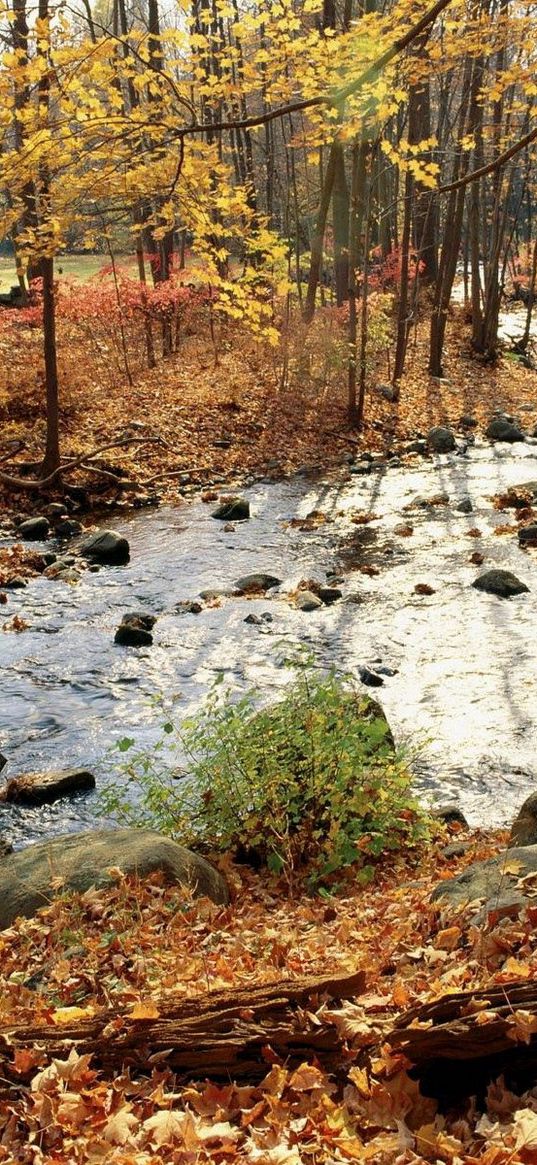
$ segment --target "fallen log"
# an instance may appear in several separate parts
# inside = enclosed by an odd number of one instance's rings
[[[160,1059],[184,1077],[262,1078],[275,1060],[296,1064],[312,1057],[333,1070],[345,1061],[346,1047],[324,1009],[319,1018],[314,1014],[322,1002],[354,998],[365,989],[365,973],[359,970],[351,975],[315,977],[208,992],[186,999],[149,1002],[145,1018],[139,1008],[131,1015],[127,1009],[107,1008],[90,1017],[56,1025],[52,1014],[50,1023],[0,1026],[0,1052],[3,1079],[11,1079],[10,1065],[16,1052],[23,1049],[43,1050],[47,1056],[65,1059],[73,1048],[80,1054],[90,1054],[94,1064],[109,1072],[118,1073],[125,1065],[135,1070],[148,1070]],[[17,1070],[16,1079],[21,1083],[21,1073]]]
[[[491,986],[485,990],[454,993],[403,1013],[385,1040],[393,1052],[401,1051],[412,1066],[412,1075],[419,1079],[422,1093],[437,1097],[444,1106],[471,1095],[482,1096],[490,1082],[503,1075],[516,1089],[523,1089],[534,1079],[537,1066],[537,980],[518,980]]]
[[[404,1052],[405,1056],[414,1064],[440,1057],[455,1060],[470,1060],[512,1049],[518,1041],[532,1043],[531,1019],[524,1024],[522,1016],[518,1027],[515,1016],[519,1010],[534,1018],[537,1033],[537,980],[517,980],[510,983],[503,983],[484,990],[454,993],[408,1011],[401,1016],[387,1038],[390,1047]]]

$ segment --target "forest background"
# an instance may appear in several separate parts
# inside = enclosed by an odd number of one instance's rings
[[[17,277],[0,320],[6,367],[0,393],[8,460],[26,442],[32,448],[38,480],[57,481],[66,438],[71,460],[89,440],[88,410],[102,422],[114,394],[113,437],[132,402],[133,385],[144,386],[133,408],[155,401],[155,384],[168,384],[168,405],[200,361],[200,350],[211,350],[211,392],[219,382],[264,392],[264,402],[285,399],[288,417],[331,412],[333,428],[367,426],[366,390],[380,379],[390,405],[398,405],[408,363],[441,410],[446,358],[446,327],[463,334],[462,347],[475,362],[468,376],[483,387],[481,368],[498,363],[500,303],[505,290],[523,301],[527,316],[513,356],[528,362],[537,265],[534,212],[535,5],[512,0],[377,4],[312,0],[240,5],[237,0],[172,4],[41,3],[2,5],[0,188],[4,245],[13,256]],[[63,273],[64,253],[101,258],[105,274],[82,287]],[[454,311],[450,300],[456,282],[463,281],[462,306]],[[5,482],[25,488],[6,466]],[[231,390],[227,406],[238,406]]]

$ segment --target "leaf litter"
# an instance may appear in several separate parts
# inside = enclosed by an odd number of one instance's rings
[[[402,1054],[390,1050],[386,1036],[403,1010],[460,990],[475,990],[537,975],[537,937],[532,910],[488,928],[474,926],[460,910],[445,918],[429,900],[435,883],[498,849],[498,834],[475,833],[462,859],[448,859],[442,855],[445,830],[434,851],[394,858],[379,866],[374,884],[363,888],[347,882],[329,900],[299,894],[289,899],[278,882],[226,863],[234,901],[224,909],[152,877],[142,884],[118,874],[114,887],[58,898],[33,919],[21,920],[0,935],[1,972],[0,1161],[37,1165],[154,1165],[238,1162],[266,1165],[327,1165],[354,1160],[396,1165],[424,1161],[488,1165],[513,1165],[532,1161],[537,1141],[537,1087],[516,1097],[501,1079],[491,1086],[481,1107],[470,1099],[463,1110],[440,1112],[436,1100],[422,1096]],[[124,1071],[113,1079],[66,1040],[64,1056],[48,1057],[43,1043],[13,1052],[9,1039],[9,1025],[42,1023],[44,1032],[114,1007],[141,1022],[157,1017],[166,1000],[195,997],[223,987],[287,981],[309,973],[351,972],[360,967],[367,972],[365,993],[329,1012],[320,1001],[318,1021],[329,1016],[349,1050],[350,1066],[332,1076],[313,1059],[296,1067],[268,1060],[261,1083],[226,1080],[184,1081],[161,1061],[152,1064],[148,1047],[146,1073]],[[529,1042],[537,1025],[534,1015],[518,1008],[510,1019],[514,1041]],[[480,1023],[493,1022],[495,1013],[481,1003],[476,1009]]]

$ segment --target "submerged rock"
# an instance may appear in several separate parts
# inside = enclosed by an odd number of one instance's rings
[[[537,546],[537,523],[533,522],[526,526],[520,527],[518,531],[518,541],[521,546]]]
[[[358,669],[358,672],[361,682],[367,686],[375,687],[384,685],[384,680],[382,676],[376,672],[364,666]]]
[[[125,565],[130,559],[130,549],[128,540],[111,530],[99,530],[84,541],[80,547],[80,553],[85,557],[104,564],[113,565]]]
[[[61,798],[75,793],[89,791],[95,789],[95,778],[92,773],[84,769],[74,769],[58,770],[21,774],[12,778],[0,792],[0,801],[10,803],[33,806],[51,803]]]
[[[304,612],[311,612],[319,609],[323,607],[323,602],[318,596],[311,591],[307,590],[303,590],[297,594],[295,602],[298,609]]]
[[[262,593],[274,587],[281,585],[282,580],[276,576],[263,572],[257,572],[243,576],[236,581],[234,585],[237,594]]]
[[[325,605],[331,605],[342,598],[342,592],[338,587],[330,586],[320,586],[318,593],[320,598]]]
[[[476,589],[502,597],[507,598],[523,593],[529,592],[528,586],[517,578],[512,572],[501,569],[492,569],[481,574],[471,585]]]
[[[0,930],[9,927],[17,916],[30,917],[57,895],[67,890],[83,892],[92,887],[103,887],[114,883],[110,869],[115,868],[141,879],[154,872],[162,872],[169,883],[189,886],[195,896],[205,895],[217,904],[227,904],[229,900],[228,888],[222,876],[200,856],[154,831],[137,829],[91,831],[79,834],[62,836],[31,846],[8,857],[0,865]]]
[[[227,522],[242,521],[250,518],[250,505],[248,500],[237,497],[223,501],[212,514],[213,518]]]
[[[468,497],[464,497],[457,502],[454,507],[456,511],[466,514],[473,512],[473,505],[471,499]]]
[[[114,643],[125,646],[148,646],[153,644],[153,638],[151,631],[156,621],[156,617],[145,613],[132,613],[124,616],[115,634]]]

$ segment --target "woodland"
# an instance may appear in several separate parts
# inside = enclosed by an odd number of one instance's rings
[[[537,437],[537,385],[534,308],[537,291],[536,151],[537,5],[530,0],[27,0],[0,0],[0,603],[10,608],[0,631],[6,699],[13,641],[30,632],[31,584],[77,589],[87,565],[22,543],[32,522],[60,541],[162,502],[188,523],[188,502],[218,503],[230,541],[250,517],[248,503],[224,492],[326,473],[338,484],[390,469],[445,468],[437,454],[463,459],[492,440],[531,447]],[[537,840],[534,803],[512,829],[470,828],[460,811],[434,814],[413,795],[410,757],[397,747],[381,707],[336,672],[317,672],[313,632],[290,697],[260,712],[252,692],[221,706],[217,692],[179,734],[196,763],[196,811],[176,771],[160,784],[164,745],[134,754],[130,736],[117,741],[129,781],[141,784],[145,816],[108,787],[106,808],[129,825],[157,830],[204,853],[222,890],[198,895],[196,883],[109,867],[105,884],[66,886],[50,862],[44,905],[0,930],[0,1161],[39,1165],[334,1165],[355,1160],[381,1165],[528,1165],[537,1160],[537,958],[534,850]],[[537,484],[518,477],[491,498],[491,529],[464,504],[465,569],[495,564],[493,544],[515,546],[530,586],[505,570],[493,602],[529,611],[537,541]],[[273,615],[262,609],[282,580],[257,573],[239,581],[232,596],[252,605],[244,623],[266,634]],[[305,578],[283,599],[306,620],[343,598],[336,570],[325,585]],[[152,649],[155,615],[124,616],[113,642],[123,650]],[[316,509],[284,521],[284,534],[321,537],[342,514]],[[227,603],[230,591],[178,602],[180,618],[210,617]],[[440,893],[484,864],[489,881],[470,903]],[[434,604],[435,539],[410,601]],[[357,539],[380,519],[372,501],[345,514]],[[109,560],[97,583],[115,611],[114,582],[127,557]],[[439,486],[420,505],[427,519],[453,502]],[[353,569],[373,591],[382,568],[365,557]],[[358,669],[362,684],[380,686],[397,671]],[[405,514],[393,532],[410,543],[420,519]],[[0,855],[0,915],[6,901],[2,871],[20,855]],[[17,778],[0,791],[0,805],[19,796]],[[162,725],[166,749],[177,725]]]

